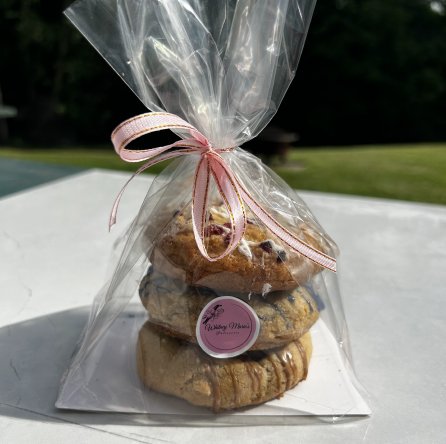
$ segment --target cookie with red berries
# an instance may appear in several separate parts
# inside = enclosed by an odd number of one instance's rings
[[[156,269],[169,276],[182,280],[191,286],[201,286],[220,290],[247,293],[266,294],[273,291],[290,290],[304,285],[316,274],[321,271],[321,267],[299,253],[289,248],[272,234],[260,221],[253,217],[248,217],[245,235],[235,250],[230,254],[216,261],[210,261],[202,256],[197,246],[193,230],[190,208],[174,215],[172,222],[158,240],[150,255],[150,260]],[[224,206],[212,206],[208,212],[207,224],[205,228],[205,244],[210,257],[217,257],[226,250],[231,234],[231,225]],[[303,221],[292,228],[296,236],[308,244],[323,252],[328,252],[329,247],[319,233]]]

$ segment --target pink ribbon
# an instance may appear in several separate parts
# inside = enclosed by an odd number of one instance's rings
[[[125,185],[119,194],[113,206],[110,221],[110,229],[115,225],[118,206],[125,189],[132,179],[147,168],[165,160],[184,155],[201,155],[195,173],[192,201],[192,219],[194,233],[198,248],[203,256],[210,261],[216,261],[228,255],[237,248],[246,231],[246,216],[244,204],[246,204],[262,223],[283,242],[293,249],[314,262],[336,273],[336,260],[299,239],[268,214],[250,195],[243,187],[228,165],[219,154],[232,151],[234,147],[222,149],[213,148],[208,139],[195,128],[187,122],[175,115],[167,113],[148,113],[137,116],[122,123],[112,132],[112,141],[116,151],[122,159],[128,162],[137,162],[152,159],[135,172]],[[205,234],[206,210],[211,174],[214,179],[229,216],[231,226],[230,241],[225,251],[219,257],[209,257],[204,242]],[[191,134],[192,138],[181,140],[167,146],[139,151],[125,149],[130,142],[143,135],[165,129],[185,129]],[[166,151],[178,147],[182,148],[166,153]]]

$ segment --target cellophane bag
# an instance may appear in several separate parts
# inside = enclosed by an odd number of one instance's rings
[[[367,415],[370,411],[354,372],[347,328],[334,265],[339,250],[303,202],[290,187],[257,158],[239,147],[256,136],[272,118],[295,74],[316,0],[78,0],[64,13],[153,113],[130,120],[159,119],[157,126],[140,130],[119,140],[117,152],[140,157],[151,150],[130,150],[125,143],[143,133],[170,127],[183,141],[165,151],[179,157],[154,179],[136,219],[116,244],[109,279],[94,300],[90,318],[61,383],[57,404],[59,408],[168,415],[187,420],[213,418],[212,423],[248,423],[258,418],[339,418],[351,415]]]

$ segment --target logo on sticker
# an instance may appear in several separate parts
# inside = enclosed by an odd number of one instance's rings
[[[197,323],[196,332],[198,343],[205,352],[212,356],[222,358],[237,356],[250,348],[254,343],[258,336],[260,328],[259,320],[253,309],[247,304],[239,299],[229,296],[216,298],[205,306],[200,315]]]
[[[208,309],[204,315],[202,319],[203,319],[203,324],[206,325],[210,321],[212,322],[220,317],[220,315],[224,313],[224,309],[220,308],[222,304],[216,304],[212,309]]]

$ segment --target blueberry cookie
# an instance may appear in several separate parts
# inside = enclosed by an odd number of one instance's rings
[[[213,299],[227,294],[200,287],[190,287],[178,280],[170,278],[158,272],[152,266],[140,284],[139,293],[142,302],[149,314],[149,321],[154,324],[156,328],[172,336],[184,339],[196,343],[196,326],[202,309]],[[287,291],[272,292],[265,296],[254,294],[249,296],[236,293],[229,294],[242,300],[252,307],[259,319],[261,328],[259,335],[251,350],[267,349],[283,345],[304,335],[319,318],[317,305],[308,291],[304,288],[299,287],[291,292]]]
[[[227,291],[264,294],[272,291],[289,290],[305,284],[317,273],[321,271],[321,267],[293,250],[286,248],[256,218],[248,217],[245,235],[237,249],[227,256],[217,261],[209,261],[202,256],[198,249],[193,231],[190,209],[174,213],[173,221],[160,236],[150,255],[150,260],[154,267],[167,275],[184,281],[191,286],[200,286]],[[226,248],[230,238],[230,226],[226,210],[221,207],[212,207],[208,213],[205,231],[205,243],[210,256],[219,256]],[[320,251],[328,252],[329,247],[321,236],[308,225],[302,222],[298,227],[293,228],[297,236]]]
[[[265,351],[250,351],[234,358],[220,359],[210,357],[196,345],[184,340],[173,338],[158,331],[148,321],[140,331],[137,344],[137,373],[145,385],[155,390],[182,398],[195,405],[209,407],[216,411],[258,404],[273,399],[293,387],[306,378],[312,353],[312,345],[309,331],[299,340],[289,342],[285,346]]]

